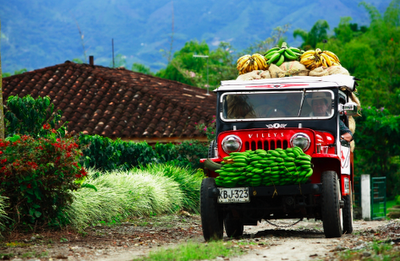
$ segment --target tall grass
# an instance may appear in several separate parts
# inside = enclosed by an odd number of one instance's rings
[[[154,175],[160,176],[159,175],[171,178],[178,183],[180,188],[184,195],[183,202],[183,208],[190,211],[195,213],[199,213],[199,206],[200,190],[201,182],[204,177],[204,174],[202,170],[194,170],[190,168],[185,168],[174,166],[174,164],[168,163],[163,164],[155,165],[149,165],[140,169],[136,170],[136,172],[146,171]]]
[[[4,223],[3,222],[7,219],[8,219],[7,215],[5,210],[7,206],[6,199],[7,201],[7,197],[1,196],[0,197],[0,231],[1,231],[6,227]]]
[[[96,178],[89,178],[86,182],[96,187],[97,191],[84,187],[74,192],[74,201],[70,207],[64,211],[72,226],[79,228],[83,228],[101,221],[111,222],[117,219],[125,218],[131,216],[137,216],[165,213],[172,213],[181,208],[184,196],[177,182],[170,178],[159,174],[156,175],[145,171],[137,171],[133,172],[110,172],[104,173]],[[90,175],[92,171],[88,171]]]

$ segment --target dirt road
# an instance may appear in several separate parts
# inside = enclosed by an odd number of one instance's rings
[[[24,260],[37,261],[52,260],[89,261],[93,260],[104,261],[121,261],[130,260],[134,257],[146,255],[152,250],[162,247],[170,247],[189,240],[204,243],[202,235],[200,217],[196,216],[175,215],[173,216],[157,217],[137,219],[113,226],[98,225],[80,233],[75,233],[67,231],[25,235],[17,234],[2,243],[0,249],[0,259],[19,261]],[[355,231],[350,235],[344,235],[340,238],[334,239],[328,239],[324,237],[321,222],[309,221],[302,221],[295,226],[285,227],[276,227],[264,221],[257,226],[246,226],[244,236],[239,239],[228,239],[225,235],[224,240],[233,242],[234,246],[245,249],[248,253],[242,256],[229,258],[219,257],[215,260],[331,260],[340,251],[350,248],[362,248],[366,241],[370,241],[375,237],[385,237],[389,235],[400,237],[400,220],[395,222],[383,221],[355,221],[354,225]],[[282,226],[291,225],[295,220],[272,221],[277,225]]]

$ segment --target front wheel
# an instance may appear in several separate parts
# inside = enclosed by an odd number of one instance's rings
[[[353,232],[353,209],[352,187],[350,182],[350,194],[343,197],[344,201],[343,216],[343,233],[350,234]]]
[[[324,233],[327,238],[341,237],[342,233],[342,216],[340,204],[341,200],[341,196],[340,185],[336,172],[332,171],[326,171],[322,173],[322,203],[321,210],[323,223]]]
[[[200,204],[201,218],[203,234],[205,241],[215,240],[219,240],[223,238],[223,214],[221,209],[217,202],[217,198],[210,195],[209,191],[216,188],[215,182],[213,178],[205,178],[202,182],[201,187]]]

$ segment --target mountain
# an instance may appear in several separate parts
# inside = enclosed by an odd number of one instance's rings
[[[352,22],[361,25],[369,25],[368,14],[364,8],[359,6],[360,0],[318,0],[312,1],[300,0],[296,1],[288,0],[275,1],[255,0],[238,1],[230,0],[174,0],[152,0],[148,1],[128,0],[72,0],[64,1],[42,0],[29,1],[25,0],[0,0],[1,42],[2,72],[13,72],[24,68],[31,70],[46,67],[76,58],[84,60],[84,49],[87,56],[93,55],[95,64],[112,67],[112,38],[114,43],[114,56],[123,56],[126,61],[126,68],[130,69],[134,62],[145,64],[155,72],[167,64],[166,52],[170,50],[172,41],[172,50],[177,51],[189,40],[206,41],[211,48],[215,48],[221,41],[231,42],[236,51],[243,50],[251,44],[269,37],[274,28],[290,23],[290,29],[286,34],[289,45],[295,46],[300,44],[301,40],[292,38],[293,30],[300,28],[308,31],[318,19],[328,20],[331,30],[338,25],[341,17],[352,16]],[[381,12],[385,11],[391,0],[370,0],[365,1],[373,5]]]

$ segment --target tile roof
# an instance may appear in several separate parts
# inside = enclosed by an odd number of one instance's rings
[[[122,68],[115,69],[87,64],[78,64],[67,61],[65,63],[12,76],[3,78],[3,98],[5,102],[10,95],[23,97],[28,94],[35,98],[49,96],[56,109],[63,111],[62,122],[68,121],[67,130],[73,134],[81,133],[90,134],[96,134],[112,138],[120,138],[126,140],[168,141],[194,139],[206,140],[205,136],[195,129],[195,123],[210,123],[216,112],[216,95],[211,91],[209,96],[205,90],[177,82],[127,70]]]

